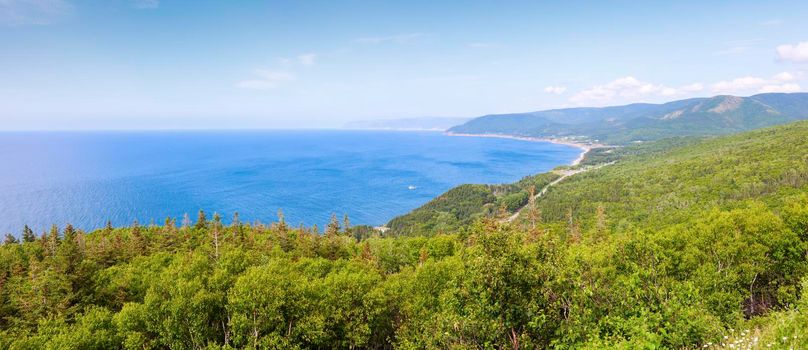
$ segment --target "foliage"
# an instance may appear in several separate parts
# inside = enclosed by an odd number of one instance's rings
[[[502,223],[479,212],[488,204],[522,203],[521,193],[529,186],[552,181],[550,176],[530,177],[515,185],[469,186],[436,202],[417,215],[435,225],[437,215],[451,214],[458,223],[445,230],[418,229],[426,235],[383,235],[334,219],[326,235],[315,229],[289,227],[283,220],[269,225],[235,223],[227,226],[200,213],[198,223],[177,228],[171,219],[161,226],[108,227],[87,233],[69,227],[55,228],[37,238],[10,241],[0,246],[0,349],[187,349],[263,348],[272,349],[413,349],[436,348],[469,349],[635,349],[735,348],[739,345],[805,348],[808,275],[808,189],[806,185],[808,122],[734,136],[704,140],[681,140],[615,149],[610,155],[617,164],[568,178],[536,203],[544,218],[533,225]]]
[[[423,235],[454,232],[480,218],[492,217],[506,213],[513,213],[527,203],[529,191],[533,187],[536,192],[560,176],[551,172],[526,177],[513,184],[489,185],[461,185],[454,188],[407,214],[392,219],[387,225],[395,235]]]

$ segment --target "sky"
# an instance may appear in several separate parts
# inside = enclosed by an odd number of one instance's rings
[[[808,91],[808,1],[434,1],[326,1],[0,0],[0,130],[168,129],[253,128],[334,128],[348,121],[430,116],[459,117],[582,106],[602,106],[641,102],[657,103],[692,97],[728,94],[745,96],[763,92]]]

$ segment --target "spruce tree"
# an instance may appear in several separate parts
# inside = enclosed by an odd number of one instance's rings
[[[58,247],[56,256],[59,260],[58,269],[64,269],[63,272],[70,274],[74,273],[79,262],[82,258],[80,250],[77,241],[77,232],[71,224],[67,224],[63,232],[63,239],[61,243]]]
[[[279,208],[277,213],[278,219],[279,220],[277,226],[279,231],[282,232],[286,232],[289,228],[285,220],[285,217],[283,211]]]
[[[326,231],[326,236],[328,237],[332,237],[338,235],[340,231],[340,225],[338,220],[336,214],[332,213],[330,221],[327,226]]]
[[[344,214],[343,219],[343,227],[342,225],[343,233],[347,236],[351,235],[350,234],[350,222],[349,218],[347,214]]]
[[[198,215],[197,222],[196,222],[194,227],[198,230],[200,230],[206,227],[207,227],[207,221],[206,216],[203,210],[200,209]]]
[[[132,225],[131,230],[131,236],[132,256],[139,256],[144,254],[146,246],[145,238],[143,236],[141,231],[141,227],[137,219],[135,219]]]
[[[63,234],[65,242],[66,241],[75,241],[76,236],[77,232],[76,231],[72,225],[68,223],[65,228]]]
[[[51,229],[47,237],[47,249],[50,256],[55,256],[57,251],[58,246],[60,242],[59,230],[56,225],[52,225]]]
[[[219,256],[220,238],[221,218],[218,213],[214,213],[213,219],[213,223],[211,231],[212,240],[214,248],[214,257],[218,260]]]
[[[22,236],[23,243],[24,242],[33,242],[37,239],[33,231],[28,225],[24,225]]]
[[[7,233],[5,236],[4,244],[6,245],[15,244],[19,243],[16,237],[11,234],[12,233]]]

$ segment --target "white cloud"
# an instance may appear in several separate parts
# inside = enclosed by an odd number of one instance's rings
[[[727,94],[736,93],[760,87],[766,84],[767,80],[758,77],[746,76],[727,81],[720,81],[712,85],[712,91],[718,93],[725,93]]]
[[[255,78],[244,80],[236,83],[236,87],[247,89],[263,90],[274,89],[286,82],[294,81],[296,78],[292,73],[284,71],[277,71],[260,69],[262,70],[255,71]]]
[[[788,72],[782,72],[773,76],[773,80],[781,82],[785,82],[792,81],[797,79],[797,77],[792,74]]]
[[[805,80],[806,74],[802,70],[793,72],[782,72],[767,78],[748,76],[741,77],[730,80],[720,81],[707,85],[698,82],[677,87],[670,87],[665,85],[641,81],[631,76],[620,78],[605,84],[595,86],[580,91],[570,96],[569,101],[578,105],[601,105],[622,102],[638,102],[650,100],[665,101],[667,97],[682,97],[693,96],[709,87],[710,93],[717,94],[747,95],[757,93],[780,92],[794,92],[803,91],[798,82]],[[547,93],[552,93],[552,86],[544,89]]]
[[[138,9],[155,9],[159,7],[160,5],[160,0],[132,0],[133,6]]]
[[[808,62],[808,41],[803,41],[805,42],[800,42],[795,45],[787,44],[781,45],[776,48],[777,53],[779,59],[786,61],[797,62]]]
[[[631,76],[627,76],[613,81],[603,85],[598,85],[588,89],[583,90],[570,97],[570,101],[577,104],[593,103],[597,104],[614,102],[616,100],[633,100],[642,99],[650,97],[670,97],[703,90],[703,84],[696,83],[677,88],[641,81]]]
[[[788,83],[784,84],[779,84],[765,85],[760,88],[758,92],[765,93],[778,92],[782,93],[786,93],[797,92],[801,91],[801,87],[797,84],[793,83]]]
[[[384,36],[366,37],[356,38],[354,41],[358,43],[367,44],[377,44],[389,42],[396,43],[405,43],[410,42],[425,36],[425,34],[421,33],[407,33],[405,34],[401,34],[389,36]]]
[[[26,25],[44,25],[49,24],[65,15],[69,14],[72,10],[72,6],[67,2],[63,0],[0,0],[0,24],[13,26]]]
[[[555,94],[559,95],[564,93],[567,89],[566,87],[562,86],[546,86],[544,90],[546,93]]]
[[[311,65],[315,64],[315,62],[316,54],[310,53],[306,54],[302,54],[297,57],[298,64],[299,63],[303,65]]]
[[[727,94],[763,93],[770,92],[793,92],[800,91],[801,87],[794,81],[800,80],[802,76],[801,72],[794,73],[788,72],[781,72],[768,79],[759,77],[748,76],[726,81],[720,81],[712,85],[711,88],[714,93]]]

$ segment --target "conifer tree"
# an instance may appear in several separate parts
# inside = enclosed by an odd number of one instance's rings
[[[214,249],[214,256],[217,260],[219,257],[220,238],[221,218],[218,213],[214,213],[213,218],[213,222],[212,226],[211,233]]]
[[[63,239],[60,245],[58,246],[56,255],[59,259],[58,268],[63,269],[66,273],[71,274],[74,272],[78,263],[82,257],[77,242],[77,232],[71,224],[67,224],[63,232]]]
[[[165,233],[170,234],[171,234],[175,233],[176,229],[175,219],[171,217],[167,217],[164,223],[164,224],[163,228]]]
[[[366,261],[373,261],[375,258],[370,247],[369,242],[365,241],[362,246],[362,250],[361,255],[362,259]]]
[[[336,216],[336,214],[332,213],[330,221],[327,226],[326,231],[326,236],[328,237],[332,237],[338,235],[340,231],[340,225],[338,220]]]
[[[350,227],[350,222],[349,218],[347,214],[344,214],[343,219],[343,225],[342,227],[344,235],[349,236],[350,236],[350,231],[351,225]]]
[[[65,227],[64,231],[63,232],[64,240],[67,241],[75,241],[76,235],[76,231],[72,225],[68,223]]]
[[[277,226],[279,231],[282,232],[286,232],[289,228],[286,222],[285,221],[285,217],[283,211],[279,207],[277,214],[278,218],[278,222]]]
[[[25,242],[33,242],[37,239],[33,231],[28,225],[24,225],[22,236],[22,241]]]
[[[207,221],[206,216],[203,210],[200,209],[198,213],[198,217],[194,227],[198,230],[200,230],[206,227],[207,227]]]
[[[242,225],[240,219],[239,213],[235,212],[230,226],[232,231],[232,238],[236,241],[240,242],[243,238],[242,233]]]
[[[132,225],[131,230],[131,234],[132,250],[133,256],[143,255],[145,251],[146,243],[141,231],[141,228],[137,219],[135,219]]]
[[[47,249],[50,256],[56,256],[57,248],[60,243],[59,230],[56,225],[52,225],[51,229],[47,237]]]
[[[234,213],[233,218],[231,224],[231,226],[235,227],[239,227],[241,225],[239,213],[237,211],[235,212]]]
[[[19,243],[16,237],[11,234],[12,233],[7,233],[5,236],[4,244],[6,245],[15,244]]]

